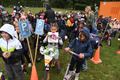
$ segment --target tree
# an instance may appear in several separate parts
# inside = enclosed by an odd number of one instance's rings
[[[80,10],[84,8],[84,7],[88,5],[93,6],[94,6],[94,2],[95,3],[98,5],[100,1],[101,0],[2,0],[1,3],[5,5],[3,6],[8,6],[6,7],[11,6],[12,6],[16,4],[18,2],[22,3],[21,4],[21,5],[26,6],[37,7],[42,6],[42,3],[46,1],[50,3],[49,4],[53,7],[58,8],[65,8],[76,9],[80,9]]]

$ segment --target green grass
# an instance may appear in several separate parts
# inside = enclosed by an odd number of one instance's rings
[[[25,7],[24,9],[26,13],[28,10],[31,10],[33,14],[40,12],[38,11],[45,10],[43,11],[47,10],[45,8],[37,7]],[[74,10],[66,9],[68,10],[64,9],[53,8],[51,8],[57,12],[61,12],[64,13],[73,11],[77,11],[78,10]],[[6,10],[10,13],[13,11],[12,8],[6,8]]]
[[[115,52],[118,48],[118,42],[115,40],[112,41],[112,45],[113,46],[109,47],[104,44],[105,46],[104,45],[101,49],[101,54],[100,52],[101,56],[102,63],[97,65],[94,65],[92,62],[88,61],[89,65],[89,69],[88,72],[84,73],[85,72],[81,73],[81,75],[80,80],[88,80],[86,79],[93,80],[120,80],[119,72],[120,74],[119,69],[119,65],[120,67],[119,61],[120,61],[119,59],[120,55],[116,54]]]
[[[118,42],[115,38],[114,40],[113,38],[112,45],[113,46],[109,47],[105,45],[107,44],[103,43],[103,47],[101,47],[101,51],[100,55],[102,62],[101,64],[93,64],[89,59],[88,62],[88,66],[89,68],[87,72],[81,72],[80,77],[80,79],[78,80],[120,80],[120,75],[119,77],[120,71],[119,72],[120,63],[119,65],[120,59],[120,55],[116,54],[115,51],[118,50]],[[62,69],[60,74],[57,73],[56,68],[51,68],[50,72],[51,74],[50,73],[51,80],[62,80],[65,73],[66,68],[68,63],[69,63],[71,55],[70,57],[70,55],[65,53],[63,49],[61,49],[60,52],[60,61],[61,67]],[[41,80],[44,74],[44,62],[43,60],[40,62],[36,63],[37,73],[38,71],[39,80]],[[28,69],[28,74],[26,74],[26,80],[29,80],[31,71],[31,69]],[[64,46],[65,48],[67,44],[65,44]],[[2,64],[2,66],[4,70],[4,66]]]
[[[88,62],[88,68],[89,68],[87,72],[81,72],[80,77],[80,79],[78,80],[120,80],[120,75],[119,77],[120,71],[119,72],[120,68],[120,55],[119,55],[115,53],[116,51],[117,49],[118,51],[118,46],[120,43],[116,40],[118,39],[113,39],[112,41],[112,45],[113,46],[109,47],[105,45],[107,44],[103,43],[103,47],[101,47],[100,57],[102,61],[102,63],[101,64],[97,64],[97,65],[92,63],[89,59]],[[55,68],[52,68],[50,71],[51,75],[50,73],[51,80],[63,80],[63,77],[65,73],[68,62],[69,64],[70,58],[71,56],[65,52],[64,51],[62,48],[60,51],[60,61],[61,67],[62,69],[60,74],[58,74]],[[38,71],[39,80],[41,80],[44,74],[44,62],[43,60],[40,62],[36,63],[37,73]],[[27,71],[29,72],[25,75],[26,79],[26,80],[30,80],[31,69],[29,68]],[[35,12],[33,13],[37,12],[43,8],[25,8],[25,10],[29,9],[33,11],[31,12]],[[4,70],[5,76],[7,76],[4,69],[4,65],[2,59],[0,59],[0,67],[2,67],[3,72]],[[11,12],[12,9],[11,8],[7,8],[8,12]],[[63,48],[67,46],[67,43],[65,43]],[[67,10],[62,10],[62,12],[64,12]]]

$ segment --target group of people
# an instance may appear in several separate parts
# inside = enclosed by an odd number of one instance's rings
[[[32,63],[30,56],[29,58],[28,49],[27,40],[20,35],[19,22],[19,21],[23,20],[28,20],[29,28],[32,34],[32,41],[34,44],[34,48],[36,43],[36,38],[34,33],[37,19],[41,19],[44,20],[45,24],[44,25],[44,34],[39,36],[40,37],[39,42],[39,49],[41,45],[45,47],[46,46],[49,48],[54,47],[56,55],[53,56],[58,71],[60,72],[61,69],[60,64],[59,55],[60,55],[59,51],[62,47],[66,39],[68,39],[68,47],[64,48],[65,51],[68,52],[72,50],[74,52],[79,56],[72,55],[72,58],[70,63],[69,70],[67,77],[68,79],[71,74],[75,71],[75,80],[79,80],[79,75],[81,70],[87,70],[87,64],[86,59],[90,59],[93,55],[94,51],[99,45],[100,39],[93,37],[94,36],[98,36],[98,29],[97,25],[102,24],[103,27],[104,23],[100,21],[104,21],[102,20],[96,20],[94,16],[95,16],[90,6],[85,7],[85,11],[79,12],[72,12],[64,14],[62,14],[59,12],[54,12],[48,4],[46,11],[39,11],[41,12],[35,14],[35,17],[33,14],[30,10],[26,14],[24,10],[22,10],[19,12],[17,12],[13,11],[11,18],[9,22],[4,22],[3,26],[0,29],[1,36],[0,41],[0,55],[3,59],[5,63],[5,67],[8,78],[8,80],[25,80],[24,70],[25,71],[27,70],[23,67],[26,63],[26,59],[28,63],[28,67],[31,67]],[[50,36],[53,40],[54,41],[50,41],[49,38]],[[42,55],[43,54],[38,53],[41,55]],[[42,58],[41,56],[39,57]]]

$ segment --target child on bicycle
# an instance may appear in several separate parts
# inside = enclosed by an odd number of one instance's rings
[[[72,57],[68,71],[69,71],[67,77],[68,78],[75,72],[75,80],[79,80],[79,78],[80,70],[81,70],[83,63],[84,65],[85,59],[90,57],[93,51],[93,49],[92,49],[89,37],[89,33],[86,29],[82,29],[79,33],[79,34],[78,38],[76,38],[71,42],[67,48],[65,48],[65,51],[68,52],[71,50],[77,54],[78,54],[79,57],[78,57],[74,55],[72,55]],[[75,66],[75,70],[74,69]]]
[[[54,48],[54,50],[55,56],[54,54],[53,58],[55,61],[57,68],[58,71],[60,71],[60,67],[59,56],[59,44],[62,45],[63,43],[62,38],[60,38],[58,30],[58,26],[57,23],[52,23],[50,28],[50,32],[48,32],[48,33],[44,40],[43,39],[43,43],[47,43],[46,42],[48,43],[47,47],[50,48]]]

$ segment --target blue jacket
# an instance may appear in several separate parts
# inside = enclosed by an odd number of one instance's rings
[[[86,30],[82,30],[86,35],[88,37],[86,41],[82,42],[81,43],[80,39],[76,38],[70,43],[68,47],[70,48],[77,54],[83,53],[85,55],[85,59],[86,58],[92,57],[91,56],[93,52],[93,51],[90,41],[89,36],[89,32]]]

